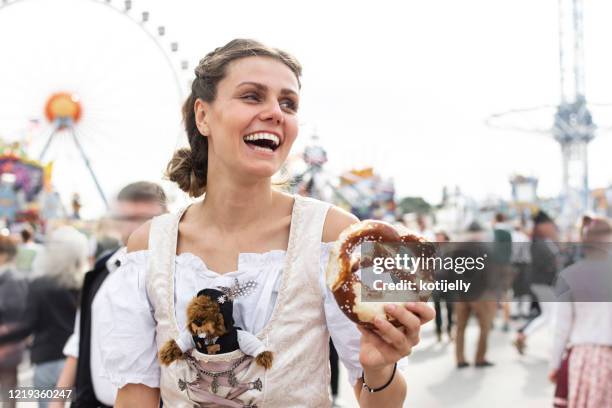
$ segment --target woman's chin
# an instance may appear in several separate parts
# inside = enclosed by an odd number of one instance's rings
[[[275,152],[271,155],[248,154],[243,157],[238,164],[242,168],[241,172],[253,177],[262,179],[271,177],[279,171],[283,164],[284,158],[279,155],[280,152]]]
[[[280,166],[275,166],[274,163],[268,162],[270,163],[249,163],[249,165],[245,166],[241,169],[241,173],[244,174],[246,179],[262,180],[271,178],[275,173],[279,170]]]

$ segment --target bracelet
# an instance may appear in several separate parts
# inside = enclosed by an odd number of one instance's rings
[[[370,393],[378,392],[383,390],[390,385],[395,376],[396,371],[397,367],[397,363],[394,364],[394,365],[392,374],[390,378],[387,382],[387,383],[380,387],[375,389],[371,388],[366,384],[364,376],[364,372],[362,371],[361,379],[363,384],[363,388]]]

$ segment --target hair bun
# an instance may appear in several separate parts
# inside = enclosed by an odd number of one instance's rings
[[[171,181],[177,183],[180,189],[187,193],[192,197],[200,197],[205,191],[205,186],[195,175],[192,157],[192,152],[190,148],[177,149],[169,162],[166,169],[166,177]]]

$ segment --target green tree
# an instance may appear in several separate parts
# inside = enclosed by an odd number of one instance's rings
[[[430,212],[432,207],[430,204],[421,197],[405,197],[400,200],[398,206],[401,214],[414,213],[426,214]]]

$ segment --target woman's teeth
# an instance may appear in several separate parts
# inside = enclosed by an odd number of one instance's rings
[[[262,147],[255,145],[253,145],[253,149],[259,151],[269,152],[273,152],[274,150],[270,148],[266,147]]]
[[[265,151],[274,151],[280,144],[280,140],[278,136],[270,133],[261,132],[248,135],[244,137],[244,141],[253,146],[256,150]]]

